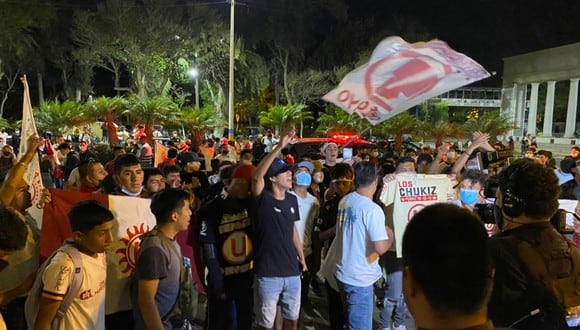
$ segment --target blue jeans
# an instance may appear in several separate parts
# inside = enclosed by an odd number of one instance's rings
[[[394,327],[399,326],[404,324],[405,319],[407,312],[407,307],[403,296],[402,287],[403,271],[395,271],[387,274],[387,284],[386,293],[383,302],[383,306],[380,312],[378,324],[380,328],[388,328],[390,320],[392,319]]]
[[[374,290],[372,285],[365,287],[359,287],[350,285],[337,281],[345,309],[346,321],[349,330],[367,330],[372,329],[373,308]]]

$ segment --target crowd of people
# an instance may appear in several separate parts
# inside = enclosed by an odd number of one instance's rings
[[[340,145],[327,141],[316,154],[291,155],[287,148],[297,132],[292,128],[275,139],[270,131],[263,139],[205,139],[198,147],[189,140],[170,143],[166,158],[154,161],[154,149],[141,131],[132,150],[115,146],[113,160],[104,159],[83,139],[75,146],[62,136],[29,136],[25,153],[17,157],[10,146],[4,146],[0,158],[0,249],[1,329],[188,329],[196,322],[191,299],[197,279],[206,292],[207,308],[204,326],[208,329],[293,329],[312,325],[316,312],[310,295],[326,296],[330,329],[403,329],[410,323],[421,329],[491,329],[495,326],[517,329],[566,329],[580,308],[580,251],[553,224],[559,209],[558,199],[580,199],[580,149],[574,146],[557,168],[551,153],[540,150],[521,159],[500,157],[482,169],[474,165],[483,155],[507,148],[491,144],[489,134],[476,132],[463,151],[451,143],[398,153],[382,150],[359,150],[350,161],[339,159]],[[76,204],[68,214],[73,236],[41,265],[39,261],[39,228],[27,212],[32,200],[23,175],[37,153],[42,157],[45,186],[76,192],[148,198],[157,226],[141,237],[129,293],[108,292],[106,255],[113,239],[114,214],[98,201],[89,199]],[[395,232],[401,216],[396,201],[385,197],[399,176],[441,179],[454,193],[447,202],[419,208],[403,232]],[[105,315],[105,295],[130,294],[133,310]],[[175,237],[185,231],[196,254],[192,259],[184,257]],[[573,241],[580,242],[580,203],[575,209]],[[50,191],[44,191],[40,204],[51,203]],[[378,319],[372,319],[375,308],[380,310]],[[490,217],[480,209],[492,209]]]

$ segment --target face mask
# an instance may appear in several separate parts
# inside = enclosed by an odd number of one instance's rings
[[[309,186],[311,183],[311,175],[305,172],[299,172],[299,173],[295,175],[296,180],[296,184],[300,186]]]
[[[322,183],[324,179],[324,173],[322,172],[318,172],[314,174],[313,177],[314,182],[318,183]]]
[[[447,152],[446,155],[448,160],[450,160],[454,159],[454,153],[452,152]]]
[[[476,190],[464,189],[460,189],[460,196],[461,202],[467,205],[473,205],[477,202],[478,198],[478,193],[480,193]]]

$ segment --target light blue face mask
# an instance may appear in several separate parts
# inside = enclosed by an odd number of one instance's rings
[[[311,183],[311,175],[308,173],[304,172],[300,172],[295,175],[296,180],[296,184],[300,186],[309,186]]]
[[[461,202],[467,205],[473,205],[477,202],[478,198],[479,191],[475,190],[467,189],[460,189],[460,198]]]

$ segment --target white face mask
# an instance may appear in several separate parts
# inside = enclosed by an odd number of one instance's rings
[[[324,173],[322,172],[315,172],[312,177],[314,181],[314,182],[319,183],[323,182],[324,178]]]

